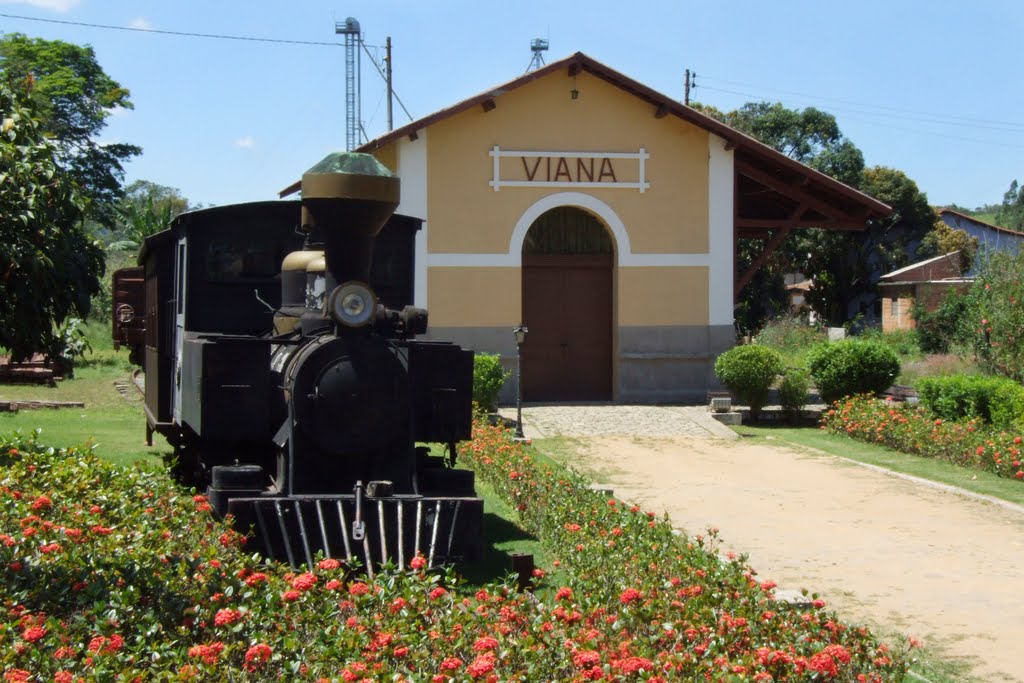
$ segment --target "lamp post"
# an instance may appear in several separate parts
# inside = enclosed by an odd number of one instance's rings
[[[517,348],[516,383],[517,399],[517,412],[516,429],[514,439],[525,439],[522,427],[522,418],[521,357],[522,345],[529,330],[521,323],[512,329],[516,340]]]

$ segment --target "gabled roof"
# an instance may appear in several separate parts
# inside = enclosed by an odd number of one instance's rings
[[[890,282],[917,281],[931,281],[960,278],[959,250],[943,254],[918,262],[906,266],[881,276],[879,280]]]
[[[979,220],[975,217],[947,208],[939,209],[940,215],[948,214],[971,222],[983,228],[1015,236],[1024,238],[1024,232],[1017,231],[1012,229]]]
[[[652,116],[659,118],[671,115],[711,132],[727,141],[727,149],[735,149],[735,165],[737,172],[737,206],[736,229],[741,237],[765,237],[767,231],[787,230],[800,227],[821,227],[845,230],[858,230],[866,227],[866,221],[891,215],[893,209],[876,199],[792,159],[763,143],[616,71],[581,52],[552,63],[396,129],[363,145],[355,151],[372,152],[405,136],[415,138],[417,131],[474,107],[482,107],[486,112],[494,108],[504,94],[552,74],[565,71],[567,78],[586,72],[650,103]],[[282,191],[282,196],[298,190],[297,183]]]

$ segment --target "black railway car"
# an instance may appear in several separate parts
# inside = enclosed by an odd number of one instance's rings
[[[413,307],[413,255],[418,219],[392,214],[398,203],[398,179],[368,154],[334,154],[303,174],[301,201],[260,202],[202,209],[181,215],[166,230],[146,239],[138,260],[144,271],[145,303],[144,350],[135,352],[144,362],[147,436],[160,432],[175,449],[177,475],[207,492],[214,508],[254,534],[258,549],[295,566],[312,563],[317,552],[373,567],[386,560],[402,566],[419,553],[433,563],[478,559],[482,551],[482,502],[475,494],[472,472],[455,469],[455,443],[471,437],[472,352],[450,343],[415,340],[426,331],[427,311]],[[448,457],[430,456],[421,442],[447,444]]]

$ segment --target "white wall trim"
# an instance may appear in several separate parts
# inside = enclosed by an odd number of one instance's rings
[[[427,142],[427,130],[419,130],[417,140],[402,139],[397,145],[397,174],[401,181],[401,200],[396,212],[402,214],[419,218],[424,221],[420,230],[415,235],[414,306],[427,308],[428,281],[428,201]]]
[[[589,211],[598,216],[610,229],[616,242],[618,262],[619,267],[711,267],[720,260],[707,253],[632,253],[629,237],[623,222],[608,205],[588,194],[576,192],[550,194],[528,207],[518,220],[511,235],[508,253],[430,253],[424,261],[431,267],[520,267],[523,242],[531,226],[544,212],[562,206],[575,206]],[[731,269],[730,271],[729,312],[731,317]],[[731,257],[732,244],[730,239],[728,246]]]
[[[725,148],[726,141],[709,132],[708,209],[708,237],[710,264],[708,297],[709,325],[732,325],[734,321],[733,311],[734,295],[734,152]]]
[[[565,206],[573,206],[587,210],[596,215],[611,229],[616,245],[619,266],[629,265],[628,260],[631,250],[628,234],[624,224],[611,207],[591,195],[578,192],[563,192],[548,195],[534,203],[520,216],[511,235],[508,255],[514,258],[516,267],[521,265],[522,246],[529,229],[541,215],[554,208]]]
[[[521,259],[509,254],[443,253],[428,254],[427,260],[429,267],[520,267]],[[628,264],[618,264],[623,267],[711,267],[711,257],[707,254],[669,254],[631,254]]]

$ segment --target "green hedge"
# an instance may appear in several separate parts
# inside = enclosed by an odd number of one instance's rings
[[[1024,425],[1024,387],[1011,379],[981,375],[951,375],[925,378],[918,381],[916,387],[921,404],[937,416],[946,419],[976,418],[1002,429],[1011,429]]]
[[[477,353],[474,357],[473,399],[482,411],[490,413],[497,411],[497,397],[506,380],[511,376],[511,372],[504,370],[498,354]]]
[[[875,342],[849,339],[835,342],[821,344],[811,349],[808,355],[808,368],[823,401],[830,403],[849,395],[870,393],[877,394],[891,386],[900,372],[900,363],[895,353],[885,345]]]
[[[740,402],[749,406],[751,415],[755,419],[767,399],[768,391],[778,375],[783,369],[783,363],[778,353],[769,347],[757,345],[746,345],[735,347],[723,353],[716,359],[715,372],[719,380],[734,393]]]

